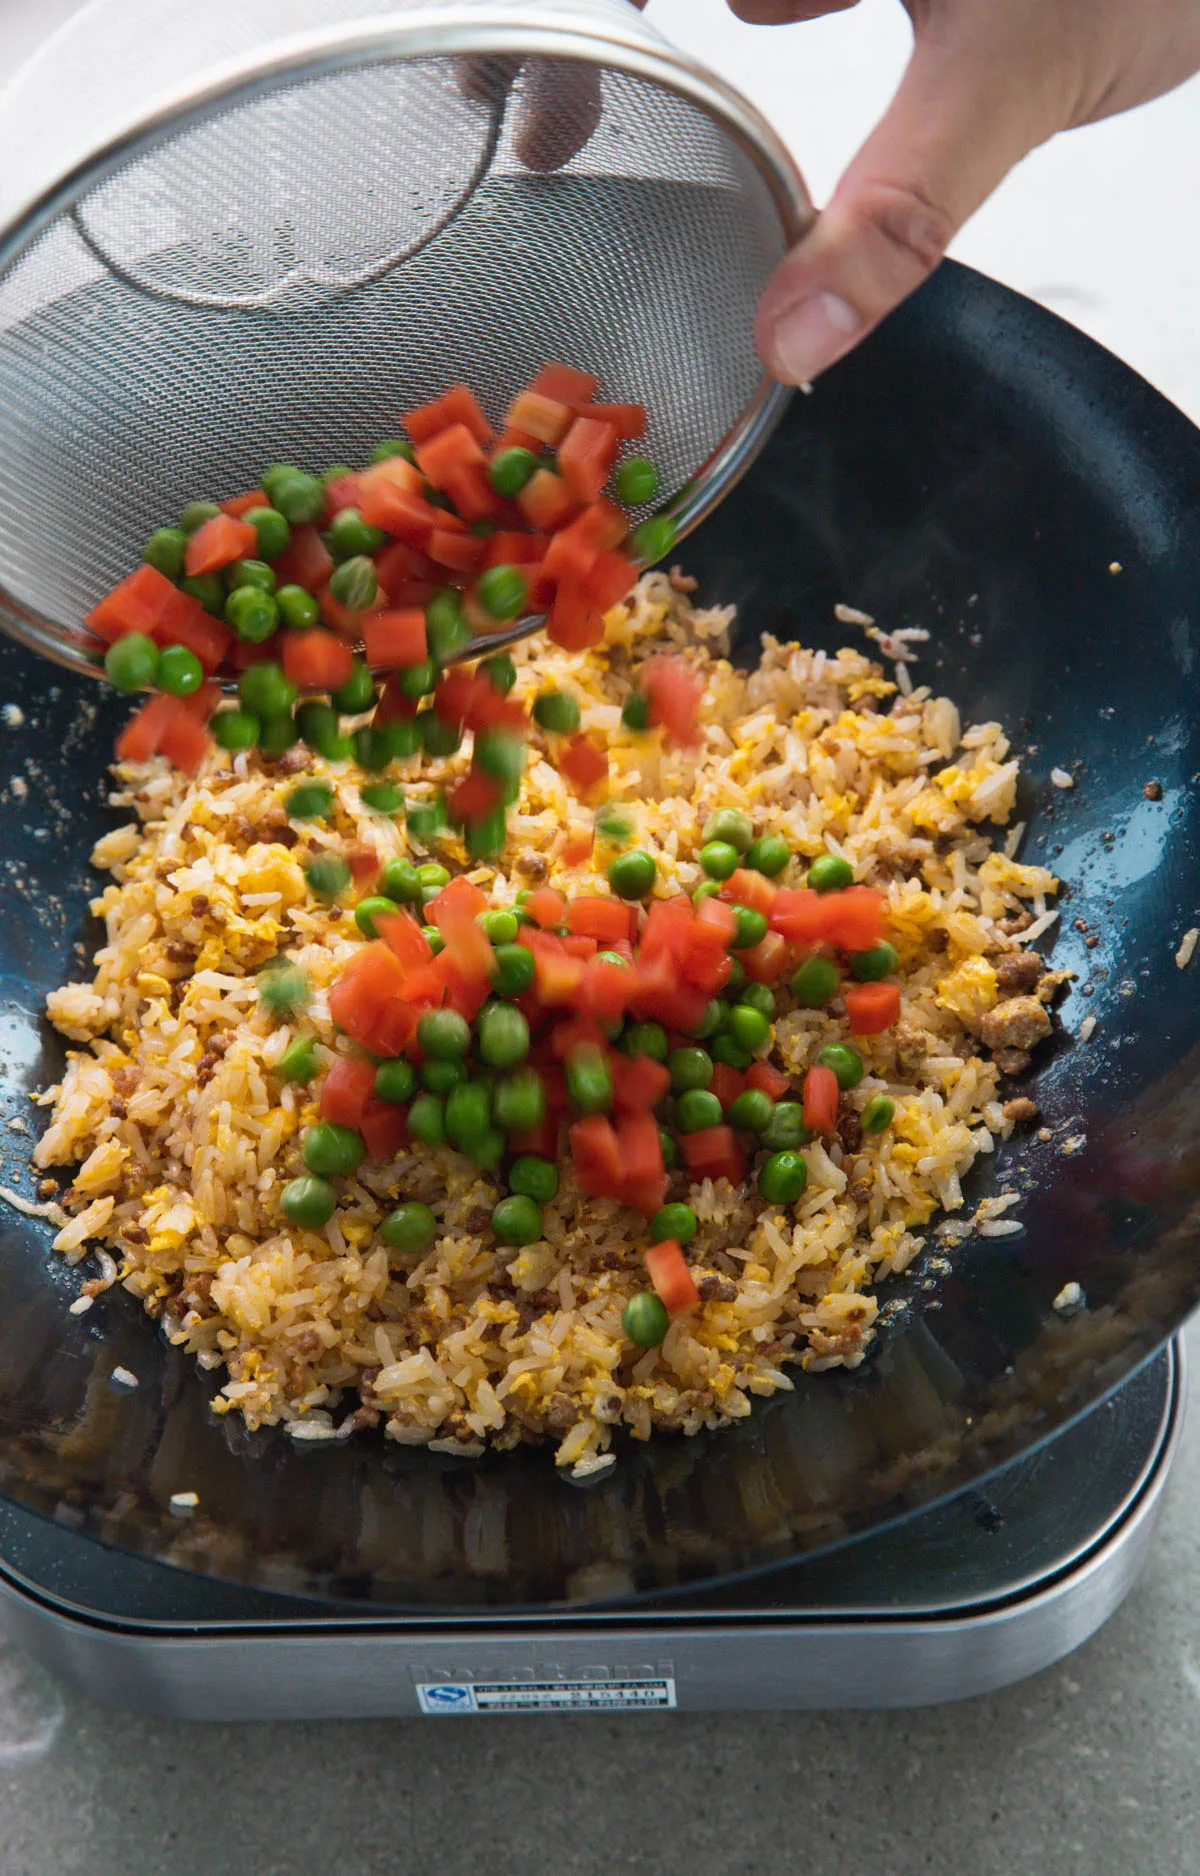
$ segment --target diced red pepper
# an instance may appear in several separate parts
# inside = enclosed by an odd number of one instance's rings
[[[404,986],[405,972],[396,955],[381,941],[373,941],[352,957],[328,992],[328,1006],[333,1021],[356,1042],[369,1049],[378,1048],[377,1031],[385,1008]]]
[[[506,416],[507,426],[522,430],[531,435],[544,445],[557,446],[574,420],[570,405],[531,388],[519,394],[512,402]]]
[[[586,964],[579,994],[581,1006],[607,1022],[615,1021],[625,1013],[637,989],[636,975],[629,966],[594,956]],[[577,937],[566,940],[568,946],[586,944],[596,947],[597,941],[590,938]]]
[[[778,932],[769,931],[757,946],[739,951],[739,956],[747,975],[752,981],[762,984],[773,984],[786,966],[788,954],[786,941]]]
[[[851,1030],[855,1035],[870,1036],[883,1033],[899,1019],[901,1012],[900,990],[895,983],[872,982],[845,987],[843,994]]]
[[[760,1090],[768,1095],[771,1100],[778,1101],[785,1097],[791,1086],[790,1078],[768,1062],[757,1059],[746,1072],[746,1084],[748,1088]]]
[[[479,891],[461,878],[442,891],[427,907],[427,915],[440,931],[445,941],[445,951],[470,988],[481,986],[485,996],[489,988],[493,957],[492,945],[477,921],[479,908],[473,896]],[[455,887],[466,888],[456,892]]]
[[[480,976],[477,969],[463,967],[455,953],[448,947],[434,961],[430,968],[433,975],[439,979],[444,988],[446,1002],[470,1023],[491,992],[488,978]]]
[[[563,478],[546,467],[537,470],[516,498],[519,509],[531,526],[542,532],[551,533],[563,527],[577,511],[577,504]]]
[[[549,1047],[553,1058],[565,1063],[575,1050],[582,1047],[608,1054],[605,1032],[595,1017],[585,1012],[578,1012],[555,1021],[549,1033]]]
[[[869,949],[881,941],[885,927],[885,903],[881,893],[871,888],[860,885],[827,895],[827,934],[830,942],[849,952]]]
[[[264,491],[260,489],[254,489],[229,499],[219,504],[223,514],[239,520],[252,509],[270,505]]]
[[[572,738],[558,755],[558,770],[576,792],[586,795],[595,791],[608,779],[609,765],[607,753],[586,735],[580,734]]]
[[[639,404],[626,403],[622,404],[590,404],[587,408],[585,414],[613,427],[622,440],[638,439],[645,434],[647,420],[645,407]]]
[[[649,908],[639,950],[639,966],[643,967],[664,954],[668,955],[677,965],[688,943],[696,917],[692,905],[684,895],[677,895],[671,898],[654,900]]]
[[[372,1104],[364,1114],[358,1127],[369,1157],[373,1159],[384,1160],[394,1158],[408,1146],[410,1138],[407,1123],[407,1107],[378,1101]]]
[[[210,679],[201,684],[198,690],[180,701],[184,709],[198,721],[206,726],[221,700],[222,694],[220,685]]]
[[[152,566],[145,564],[124,579],[91,610],[84,622],[94,634],[110,644],[128,633],[137,632],[150,637],[162,618],[164,608],[178,593],[173,583]]]
[[[453,425],[464,425],[480,445],[489,443],[492,437],[492,429],[473,392],[464,383],[457,383],[441,396],[407,414],[402,420],[405,431],[415,444],[421,444]]]
[[[485,551],[483,565],[488,568],[506,564],[522,566],[540,561],[548,544],[548,537],[533,533],[520,533],[502,528],[484,542]]]
[[[417,609],[382,611],[364,619],[362,629],[363,642],[367,663],[377,667],[401,667],[423,663],[429,657],[425,613]]]
[[[320,1118],[336,1125],[357,1129],[374,1096],[375,1068],[373,1063],[340,1056],[331,1065],[321,1089],[320,1100]]]
[[[334,568],[333,560],[315,525],[305,525],[293,529],[290,543],[278,560],[273,564],[278,586],[296,584],[313,594],[327,582]]]
[[[517,448],[525,449],[536,455],[540,449],[540,440],[528,432],[506,425],[497,437],[490,451],[491,461],[508,449]]]
[[[732,1185],[740,1184],[746,1173],[746,1160],[733,1129],[725,1124],[681,1136],[680,1146],[685,1163],[694,1180],[726,1178]]]
[[[350,647],[331,632],[317,627],[306,631],[283,634],[281,656],[285,675],[302,689],[333,690],[347,682],[353,672],[354,662]]]
[[[762,912],[769,922],[777,890],[764,875],[751,869],[738,868],[723,885],[719,896],[725,901],[735,904],[741,904]]]
[[[695,1307],[699,1302],[699,1293],[681,1248],[675,1240],[666,1240],[648,1248],[645,1254],[646,1267],[655,1291],[671,1316]]]
[[[378,914],[373,921],[379,936],[400,961],[406,971],[414,971],[428,966],[433,959],[432,949],[415,919],[406,911]]]
[[[486,474],[487,459],[470,429],[464,423],[456,423],[441,430],[416,449],[417,466],[427,481],[435,488],[453,496],[453,486],[465,472],[472,475]]]
[[[598,501],[616,458],[620,439],[612,426],[590,415],[576,416],[558,447],[559,469],[567,486],[579,502]]]
[[[565,897],[553,888],[541,887],[530,893],[524,904],[529,916],[543,929],[557,927],[565,922],[567,909]]]
[[[600,613],[605,614],[621,603],[631,591],[637,580],[637,568],[623,553],[605,550],[598,555],[585,584],[585,590],[591,602]],[[677,733],[676,740],[688,740]]]
[[[548,621],[547,632],[552,642],[569,651],[589,650],[603,641],[605,630],[604,616],[593,607],[581,589],[570,582],[559,586]]]
[[[570,1002],[577,996],[584,972],[583,961],[568,954],[558,938],[550,932],[539,931],[529,935],[535,962],[537,993],[542,1005],[549,1007]]]
[[[823,895],[807,888],[796,889],[784,888],[776,890],[773,903],[768,916],[771,927],[791,942],[811,946],[826,940],[828,923],[827,900],[830,895]]]
[[[359,477],[353,474],[335,478],[326,484],[326,503],[327,515],[331,517],[347,509],[358,507],[360,495]]]
[[[566,908],[566,921],[570,931],[593,937],[606,947],[617,941],[631,939],[636,933],[636,909],[622,901],[597,895],[588,895],[570,901]]]
[[[450,881],[429,903],[426,908],[428,922],[438,924],[438,914],[449,908],[464,908],[472,918],[476,918],[488,909],[487,897],[480,888],[463,876],[458,876]]]
[[[175,700],[168,696],[160,694],[152,697],[130,720],[117,737],[115,751],[119,762],[144,763],[159,752],[162,735],[173,718]]]
[[[584,592],[601,551],[595,540],[589,534],[581,533],[578,520],[554,533],[541,563],[546,577],[562,585],[575,586]]]
[[[839,1085],[834,1070],[819,1064],[808,1068],[803,1085],[803,1116],[805,1128],[828,1137],[836,1130],[839,1093]]]
[[[615,1129],[610,1121],[601,1114],[578,1119],[569,1129],[569,1140],[578,1183],[585,1192],[598,1197],[620,1198],[622,1189],[623,1177],[620,1147]]]
[[[681,745],[692,745],[698,740],[698,708],[704,693],[703,683],[679,657],[663,656],[652,660],[643,667],[640,676],[641,686],[648,700],[650,725],[662,728],[667,738]]]
[[[567,828],[561,851],[561,860],[566,867],[576,867],[583,864],[592,857],[594,849],[594,828],[571,825]]]
[[[481,769],[472,767],[447,796],[447,811],[451,822],[457,825],[469,825],[484,818],[503,803],[503,791],[498,781]]]
[[[667,1186],[660,1133],[652,1115],[645,1109],[619,1114],[615,1126],[623,1169],[622,1197],[625,1203],[649,1216],[659,1209],[665,1197]]]
[[[670,1075],[666,1065],[647,1055],[627,1056],[618,1050],[609,1053],[610,1071],[613,1085],[614,1105],[618,1111],[654,1108],[666,1095],[670,1086]]]
[[[440,512],[432,507],[424,497],[424,478],[416,466],[399,457],[388,459],[364,472],[359,479],[359,505],[364,521],[396,536],[411,547],[425,551],[434,528],[439,525]]]
[[[169,699],[176,707],[159,736],[158,751],[182,772],[191,775],[196,773],[210,749],[214,747],[214,740],[206,726],[182,705],[185,700]]]
[[[440,566],[452,572],[467,576],[474,575],[483,565],[488,542],[469,533],[459,533],[439,526],[433,530],[429,542],[429,556]]]
[[[720,1102],[723,1109],[728,1109],[741,1093],[745,1092],[748,1084],[745,1074],[723,1063],[715,1063],[709,1089]]]
[[[401,541],[391,541],[373,558],[378,582],[394,608],[406,604],[396,597],[398,590],[408,584],[414,573],[414,562],[425,564],[424,556],[418,554]]]
[[[354,883],[359,889],[377,876],[380,866],[379,854],[372,844],[363,842],[352,845],[346,852],[345,856]]]
[[[643,1019],[658,1021],[669,1028],[686,1032],[694,1030],[702,1021],[709,1001],[707,991],[680,980],[676,961],[665,954],[645,962],[640,955],[636,968],[638,980],[637,993],[632,1006]]]
[[[603,551],[618,548],[629,534],[629,521],[624,511],[607,498],[601,498],[584,509],[572,524],[575,532]]]
[[[209,519],[189,538],[185,554],[185,571],[189,577],[196,577],[218,571],[238,560],[256,556],[258,535],[252,525],[223,514]]]
[[[338,600],[327,583],[316,595],[324,622],[352,642],[362,637],[366,621],[388,609],[388,597],[377,585],[376,592],[369,606],[361,609],[351,609]]]
[[[588,404],[599,387],[599,379],[593,375],[570,366],[552,362],[542,367],[531,382],[530,389],[571,406]]]
[[[559,1115],[548,1109],[543,1119],[536,1128],[509,1134],[508,1145],[513,1155],[532,1155],[554,1161],[558,1158]]]
[[[234,644],[234,636],[227,626],[213,617],[190,595],[172,589],[175,601],[164,607],[163,614],[152,634],[156,643],[162,646],[173,644],[186,646],[197,656],[208,674],[214,672],[227,658]]]
[[[417,713],[419,705],[401,692],[397,679],[393,676],[387,680],[380,692],[372,719],[373,725],[383,727],[400,720],[411,720]]]
[[[422,578],[413,578],[386,589],[394,609],[418,608],[425,611],[438,588],[434,581]],[[426,561],[422,554],[419,559],[433,570],[432,563]]]

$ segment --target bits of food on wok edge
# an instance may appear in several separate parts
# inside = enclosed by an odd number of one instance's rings
[[[643,837],[635,800],[609,800],[608,789],[642,763],[704,761],[708,692],[729,666],[658,645],[638,663],[623,623],[647,607],[690,619],[685,582],[656,580],[608,607],[619,627],[578,669],[555,657],[552,683],[537,684],[538,658],[437,673],[429,636],[448,632],[465,601],[442,587],[405,628],[404,644],[433,700],[424,713],[389,679],[367,728],[344,733],[340,716],[366,714],[376,690],[367,668],[347,653],[327,703],[296,704],[298,679],[271,659],[245,665],[235,717],[293,724],[285,776],[272,783],[277,747],[260,735],[217,739],[220,748],[249,751],[262,788],[280,798],[250,844],[288,840],[301,871],[305,914],[333,921],[353,949],[316,991],[335,1027],[306,1028],[315,992],[283,943],[257,969],[259,1021],[286,1043],[265,1077],[305,1101],[277,1205],[297,1232],[342,1232],[359,1209],[358,1174],[427,1147],[464,1160],[493,1195],[471,1223],[519,1259],[542,1243],[561,1184],[625,1212],[626,1261],[640,1259],[646,1285],[622,1303],[619,1333],[631,1350],[671,1349],[673,1325],[739,1294],[734,1240],[693,1271],[696,1190],[752,1194],[762,1220],[800,1206],[811,1183],[814,1152],[820,1182],[839,1178],[852,1205],[871,1189],[855,1157],[889,1138],[915,1156],[907,1107],[930,1038],[905,1018],[905,979],[922,953],[903,917],[893,928],[889,888],[907,869],[886,842],[857,870],[842,852],[789,841],[772,812],[714,805],[679,846]],[[1023,1054],[1051,1027],[1044,1006],[1062,979],[1003,934],[984,946],[944,1008],[968,1024],[973,1055],[995,1037],[997,1057]],[[566,826],[553,871],[543,863],[527,888],[502,872],[507,813],[531,786],[529,763],[549,763],[590,811],[588,825]],[[800,1283],[787,1334],[770,1339],[773,1365],[801,1358],[815,1366],[861,1358],[871,1323],[852,1284],[840,1332],[803,1324]],[[261,552],[317,504],[308,479],[276,467],[247,511]],[[436,1245],[443,1225],[421,1196],[399,1194],[377,1235],[401,1270]],[[591,709],[597,672],[620,683],[605,724],[618,724],[616,776]],[[356,800],[404,851],[385,859],[346,809]],[[809,1061],[785,1060],[778,1039],[798,1022],[815,1026]],[[563,1431],[571,1397],[564,1395],[518,1438]],[[443,786],[436,767],[457,758],[464,730],[474,738],[468,766]],[[336,531],[344,549],[373,544],[363,516]],[[413,729],[422,713],[456,733],[442,745]],[[233,591],[267,591],[247,554]],[[485,1436],[460,1416],[449,1436],[462,1446]],[[169,735],[156,752],[194,773]],[[154,754],[143,741],[118,751],[126,765]],[[892,688],[870,666],[870,707]],[[992,1125],[1002,1135],[1020,1115],[1011,1101]],[[583,867],[592,875],[585,891],[562,875]],[[1006,918],[1031,922],[1010,894]],[[687,1423],[651,1409],[652,1424]]]

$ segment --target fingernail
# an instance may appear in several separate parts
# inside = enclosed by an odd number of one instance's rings
[[[778,375],[787,382],[794,384],[806,383],[817,376],[845,352],[862,323],[858,314],[846,301],[831,293],[823,291],[804,298],[777,317],[772,336],[773,365]]]

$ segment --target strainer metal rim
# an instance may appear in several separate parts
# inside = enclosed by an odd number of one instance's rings
[[[376,59],[400,54],[408,58],[482,56],[561,59],[611,66],[664,87],[696,104],[732,135],[767,185],[789,248],[801,239],[815,215],[807,190],[791,154],[765,117],[738,89],[669,42],[627,37],[599,18],[584,31],[547,12],[491,20],[476,7],[441,4],[393,15],[390,22],[312,29],[277,43],[271,58],[245,54],[215,67],[203,85],[180,85],[33,199],[0,230],[0,280],[64,212],[69,214],[85,194],[111,177],[134,155],[147,153],[234,104],[267,95],[283,80],[303,81],[355,69]],[[703,520],[749,468],[781,418],[793,392],[764,376],[758,391],[672,511],[680,540]],[[12,638],[64,668],[101,678],[103,668],[82,644],[63,640],[71,630],[30,609],[0,582],[0,624]],[[496,636],[511,643],[517,632]]]

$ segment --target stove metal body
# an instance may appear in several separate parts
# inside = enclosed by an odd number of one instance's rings
[[[573,1611],[528,1619],[458,1614],[443,1620],[374,1614],[351,1615],[214,1583],[103,1547],[12,1506],[0,1508],[0,1627],[54,1671],[99,1700],[175,1717],[232,1720],[582,1711],[802,1709],[914,1706],[979,1694],[1023,1678],[1063,1657],[1099,1628],[1132,1588],[1148,1552],[1182,1425],[1186,1386],[1182,1343],[1176,1342],[1066,1432],[976,1489],[891,1528],[811,1561],[631,1610]]]

